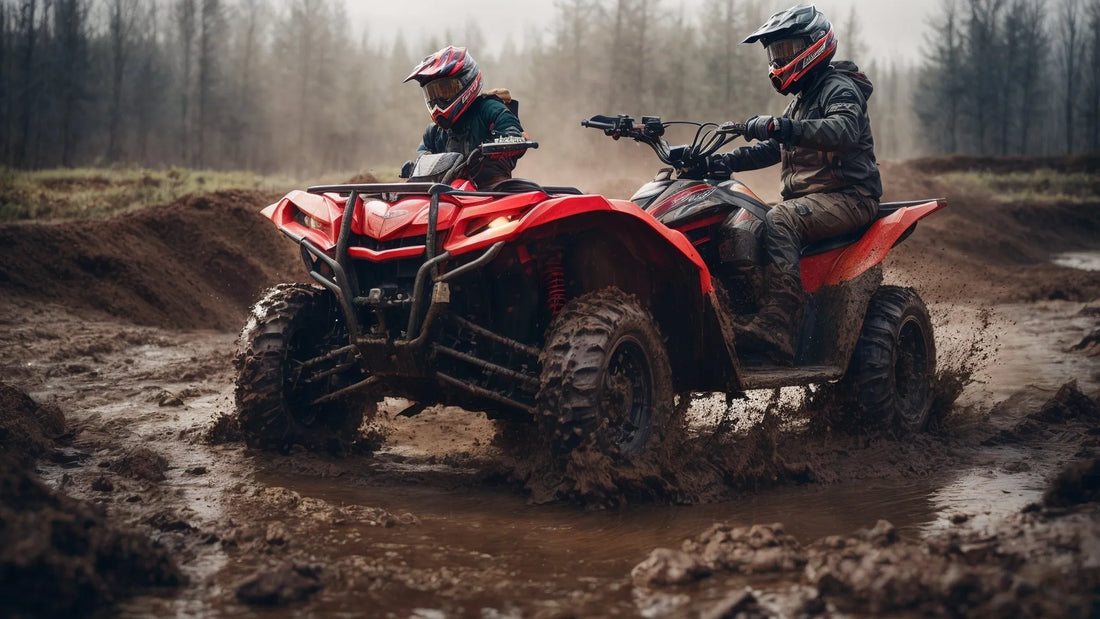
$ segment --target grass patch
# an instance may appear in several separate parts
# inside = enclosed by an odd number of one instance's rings
[[[350,174],[335,174],[304,180],[283,176],[265,176],[250,172],[223,172],[174,168],[159,170],[136,168],[88,168],[21,171],[0,167],[0,222],[52,219],[104,219],[122,212],[153,205],[167,204],[187,194],[199,194],[234,189],[241,189],[280,193],[314,184],[344,183]]]
[[[1024,172],[1018,171],[999,173],[986,171],[974,172],[951,172],[937,175],[939,179],[958,189],[986,193],[998,201],[1006,203],[1038,202],[1045,203],[1054,202],[1076,204],[1095,203],[1100,194],[1100,179],[1095,175],[1082,172],[1065,173],[1050,169],[1037,169]]]

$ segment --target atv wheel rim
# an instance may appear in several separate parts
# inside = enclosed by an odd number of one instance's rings
[[[924,414],[929,397],[928,354],[923,328],[917,319],[910,317],[902,323],[899,332],[894,370],[895,388],[900,404],[899,410],[903,423],[907,426],[913,427],[919,424]]]
[[[613,436],[618,447],[622,452],[636,454],[642,451],[648,438],[653,406],[652,377],[648,358],[640,342],[632,337],[626,337],[619,341],[610,358],[605,375],[604,387]],[[621,431],[614,429],[617,424]]]

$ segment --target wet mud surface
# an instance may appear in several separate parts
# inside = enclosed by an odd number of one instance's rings
[[[382,616],[729,616],[739,611],[769,616],[826,613],[1087,615],[1095,611],[1098,551],[1095,458],[1100,445],[1095,407],[1100,371],[1091,335],[1100,325],[1097,273],[1041,261],[1015,269],[1019,287],[1010,291],[983,275],[1008,271],[1005,253],[987,256],[974,266],[984,277],[954,275],[981,254],[957,251],[949,222],[919,229],[887,267],[886,281],[919,286],[934,315],[946,391],[944,416],[932,431],[910,438],[836,430],[799,405],[800,390],[756,394],[728,410],[721,396],[681,402],[688,423],[675,459],[659,462],[638,487],[625,486],[611,510],[534,473],[496,438],[499,428],[480,414],[436,406],[411,419],[396,416],[408,403],[385,400],[372,434],[384,438],[378,451],[334,458],[297,451],[284,455],[246,450],[232,428],[236,330],[263,285],[297,277],[294,248],[254,214],[262,197],[229,195],[176,204],[165,230],[186,222],[211,239],[189,248],[181,241],[104,247],[61,224],[8,226],[0,230],[0,379],[16,394],[0,403],[20,430],[0,432],[0,449],[13,454],[10,436],[29,437],[4,467],[71,514],[89,514],[90,531],[124,530],[145,550],[111,559],[130,570],[164,558],[159,578],[100,588],[87,602],[120,615],[289,615],[364,612]],[[175,285],[128,287],[129,270],[84,268],[79,294],[69,295],[82,255],[109,254],[120,263],[174,264]],[[238,271],[234,235],[258,239],[268,257]],[[55,237],[73,246],[56,254],[53,270],[19,265],[46,259],[27,247]],[[5,491],[0,507],[0,535],[9,535],[17,505]],[[149,212],[116,222],[125,230],[160,229]],[[14,605],[19,595],[0,595],[0,614],[50,615]],[[1062,586],[1061,607],[1042,606],[1034,590]],[[1096,251],[1072,238],[1050,252]],[[35,406],[11,404],[27,393]],[[1084,472],[1059,474],[1074,463]]]

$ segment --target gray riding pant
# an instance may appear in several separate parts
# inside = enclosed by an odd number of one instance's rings
[[[811,194],[781,202],[771,208],[765,220],[764,242],[767,259],[788,274],[799,275],[800,252],[803,247],[816,241],[843,234],[867,225],[877,218],[878,201],[853,191]]]

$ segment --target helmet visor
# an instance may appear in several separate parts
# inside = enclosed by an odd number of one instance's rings
[[[781,39],[768,44],[766,47],[769,64],[776,69],[784,67],[796,58],[809,47],[810,41],[804,37],[792,39]]]
[[[451,102],[463,91],[463,85],[461,80],[456,77],[449,77],[431,81],[423,86],[425,98],[429,105],[444,107]]]

